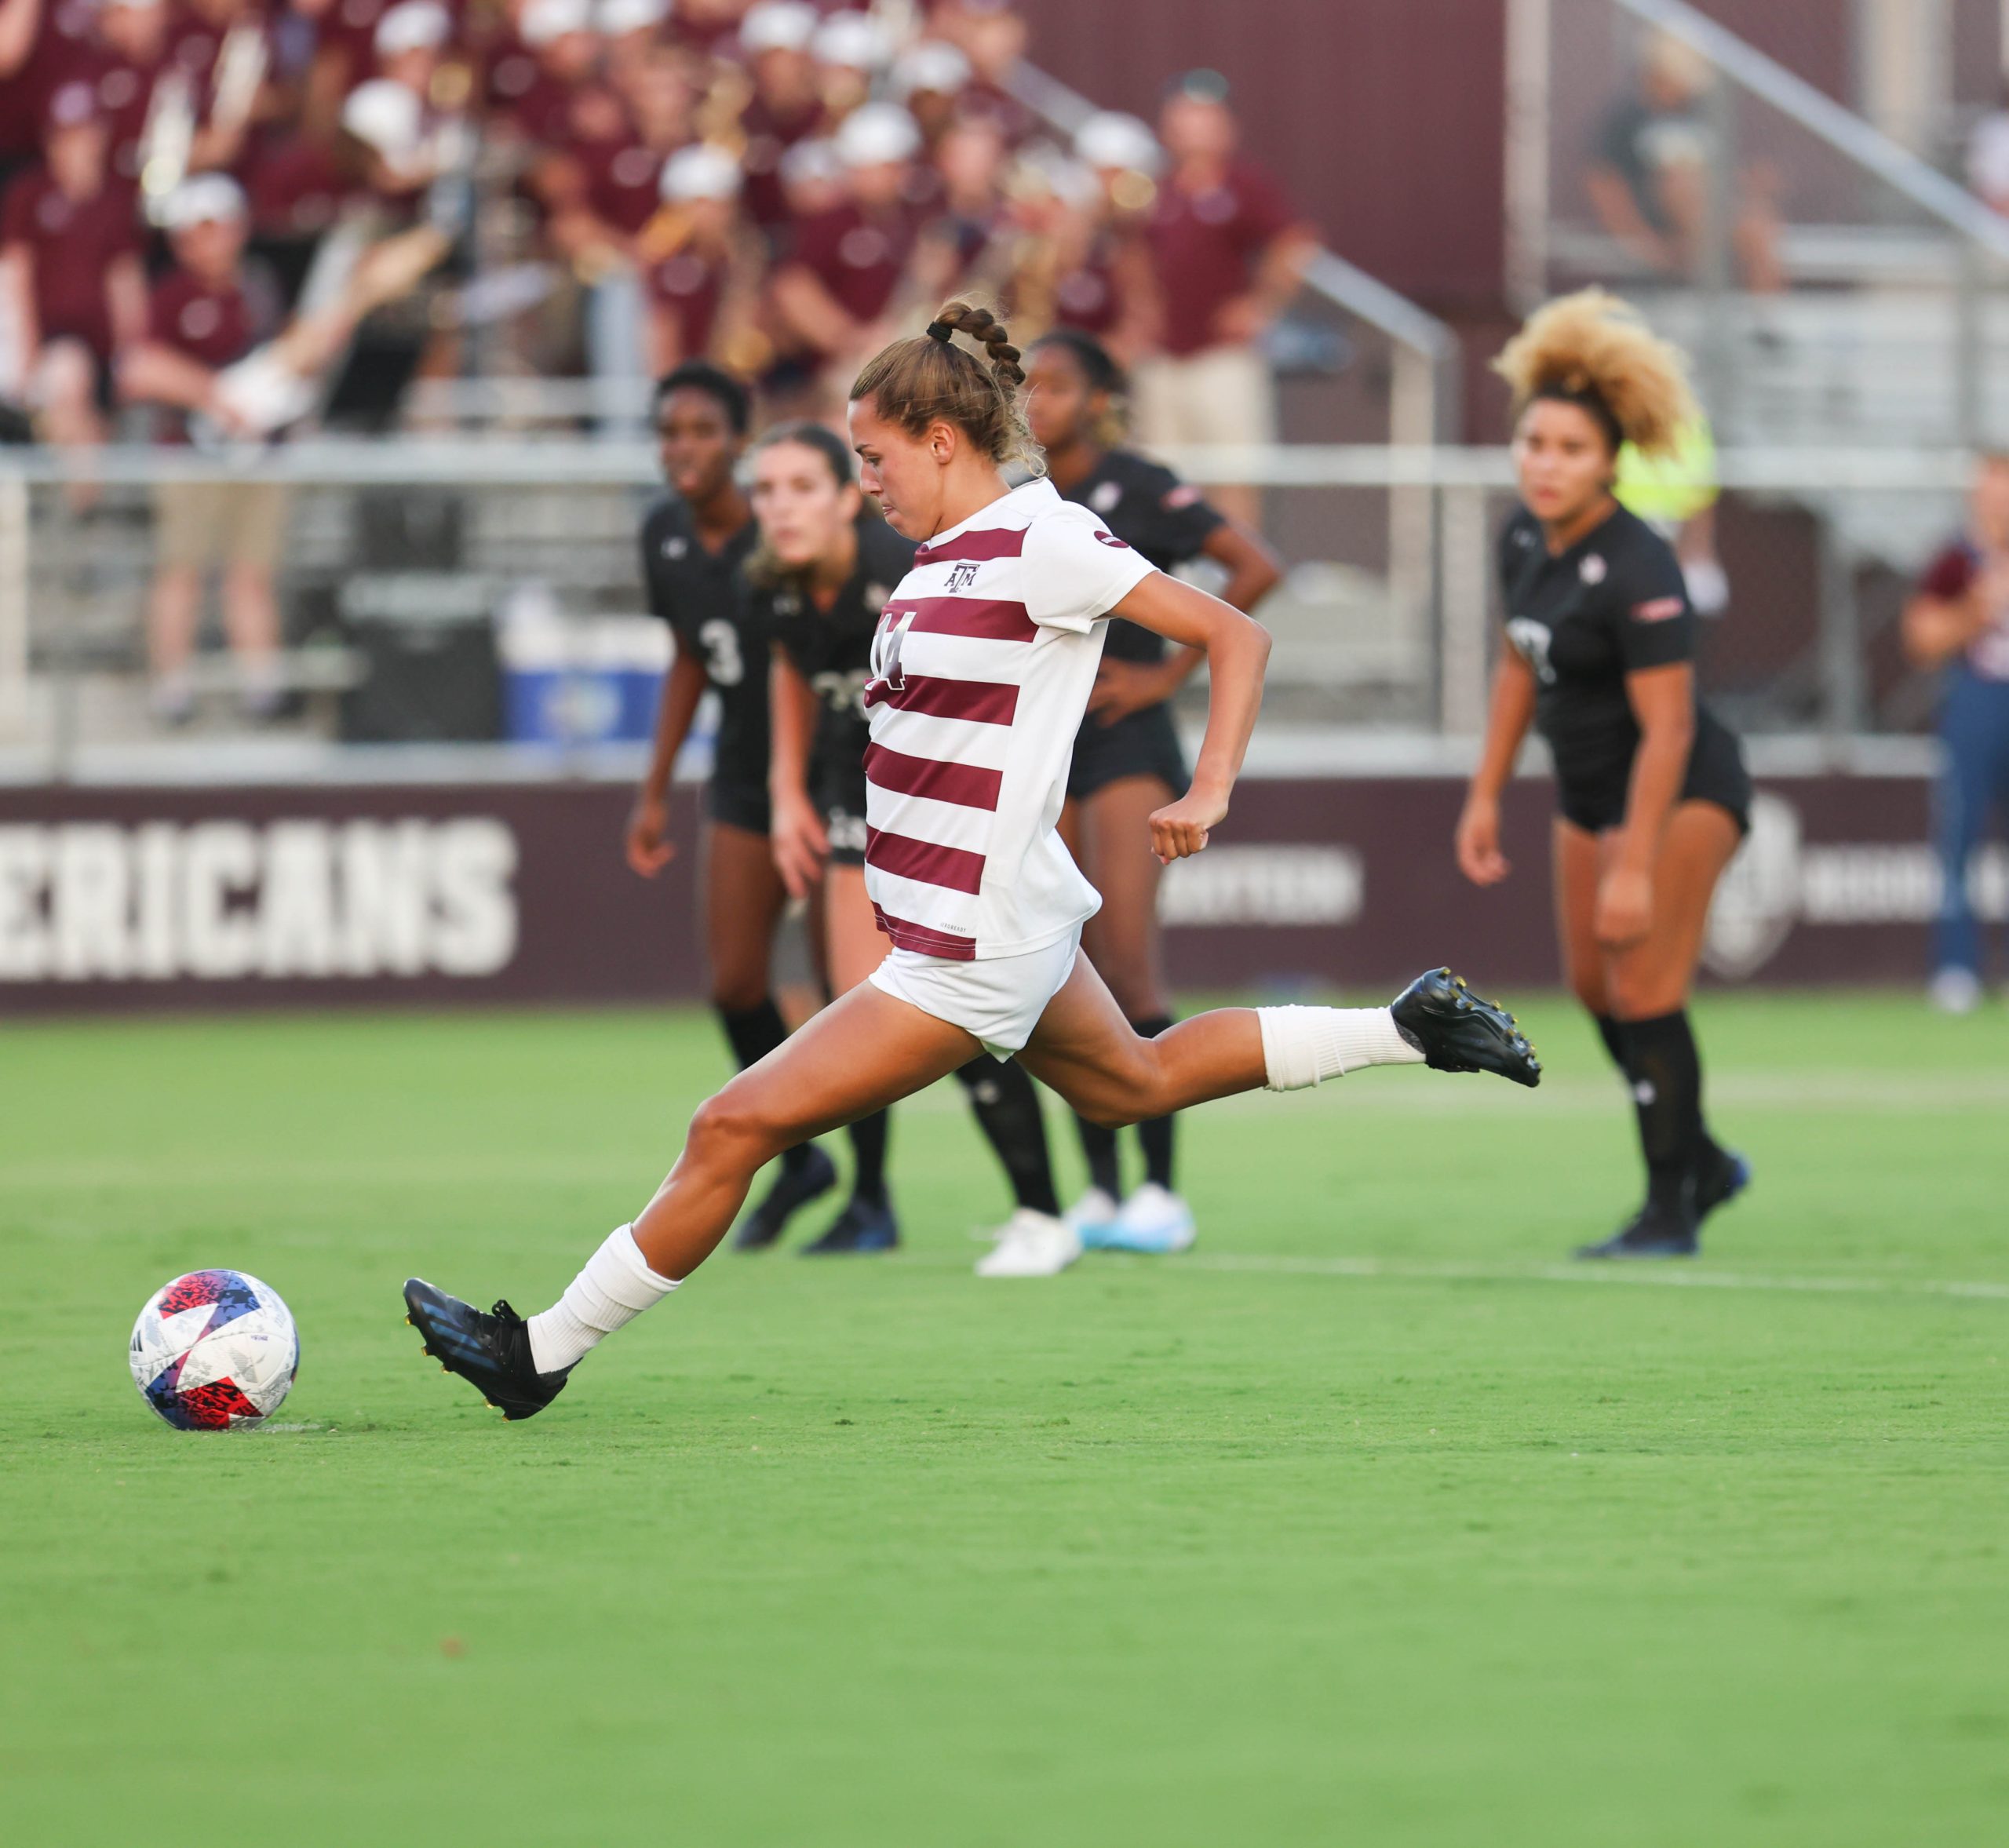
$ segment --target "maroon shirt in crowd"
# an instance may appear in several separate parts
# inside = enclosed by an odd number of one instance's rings
[[[0,164],[31,158],[38,151],[49,98],[63,83],[73,80],[89,42],[93,9],[88,0],[46,0],[35,43],[22,67],[9,77],[0,78]]]
[[[247,355],[275,329],[278,319],[275,304],[248,278],[214,289],[189,272],[177,268],[169,272],[154,287],[148,305],[148,338],[213,370],[220,370]],[[185,417],[177,411],[166,417],[163,441],[185,443],[188,439]]]
[[[1174,356],[1186,356],[1221,343],[1214,319],[1226,303],[1249,290],[1260,257],[1271,242],[1296,221],[1280,187],[1260,168],[1239,161],[1231,166],[1222,184],[1193,195],[1183,191],[1171,180],[1161,188],[1146,230],[1165,303],[1165,348]]]
[[[871,321],[884,311],[899,282],[914,241],[915,228],[911,217],[900,213],[869,218],[856,204],[848,202],[801,222],[794,234],[789,258],[812,272],[845,310],[857,320]]]
[[[678,326],[680,355],[685,359],[705,356],[709,348],[727,275],[724,262],[693,246],[687,246],[648,264],[642,274],[649,301],[669,312]]]
[[[111,356],[114,340],[107,296],[107,272],[115,258],[133,253],[138,244],[129,193],[108,184],[90,199],[72,201],[40,167],[24,173],[8,188],[0,212],[0,247],[24,244],[30,251],[36,314],[42,340],[65,336],[82,341],[102,362]]]
[[[567,155],[576,162],[585,180],[586,205],[596,219],[626,235],[633,236],[654,217],[661,202],[660,178],[666,156],[640,143],[629,140],[618,141],[578,141],[567,149]]]
[[[747,139],[742,161],[745,175],[743,199],[749,217],[764,231],[771,231],[783,224],[789,214],[778,173],[783,155],[800,141],[811,137],[822,122],[822,106],[815,100],[792,111],[776,111],[757,93],[742,115],[741,125]]]

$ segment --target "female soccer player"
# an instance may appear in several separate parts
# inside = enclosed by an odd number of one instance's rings
[[[1084,929],[1083,947],[1138,1033],[1152,1039],[1172,1024],[1163,982],[1155,902],[1161,865],[1149,849],[1148,816],[1185,791],[1188,782],[1170,702],[1202,658],[1196,647],[1169,648],[1161,636],[1120,618],[1108,623],[1105,647],[1069,771],[1060,833],[1103,903]],[[1261,541],[1229,521],[1168,469],[1121,447],[1122,374],[1105,348],[1089,335],[1064,330],[1046,335],[1030,348],[1026,411],[1033,437],[1045,452],[1048,479],[1063,497],[1099,514],[1110,532],[1161,571],[1205,556],[1227,569],[1220,600],[1249,613],[1279,579],[1278,565]],[[1077,1117],[1091,1186],[1067,1215],[1084,1245],[1161,1252],[1187,1248],[1195,1234],[1191,1212],[1174,1189],[1172,1118],[1154,1119],[1136,1125],[1146,1179],[1127,1199],[1122,1193],[1116,1132]]]
[[[768,432],[758,443],[752,492],[763,542],[747,568],[761,625],[774,642],[773,846],[782,878],[796,896],[822,890],[830,992],[840,995],[869,978],[884,951],[865,880],[870,727],[864,700],[875,631],[892,589],[910,570],[915,545],[865,511],[844,440],[822,425],[798,422]],[[1015,1198],[1012,1242],[1045,1253],[1072,1241],[1059,1217],[1037,1092],[1021,1068],[978,1056],[958,1071],[986,1134],[1004,1166]],[[883,1175],[887,1121],[883,1111],[852,1125],[854,1135],[876,1124],[870,1147],[860,1145],[859,1178],[852,1203],[811,1252],[890,1249],[899,1237]],[[995,1264],[985,1274],[1028,1274]]]
[[[677,650],[662,691],[651,760],[626,827],[626,858],[637,874],[654,878],[675,855],[668,831],[667,793],[674,764],[705,691],[716,690],[721,713],[706,806],[702,877],[714,1007],[738,1066],[749,1067],[785,1040],[787,1030],[770,992],[770,968],[776,930],[787,896],[771,857],[769,834],[768,644],[761,630],[747,621],[738,574],[757,532],[735,472],[744,448],[750,405],[746,387],[717,367],[694,361],[669,372],[656,388],[655,418],[664,471],[673,492],[648,513],[641,532],[642,566],[652,611],[673,628]],[[742,1224],[738,1241],[755,1247],[772,1242],[793,1213],[833,1186],[837,1172],[827,1154],[807,1142],[782,1154],[780,1176]]]
[[[608,1237],[555,1305],[527,1321],[503,1302],[487,1314],[417,1279],[407,1280],[404,1301],[428,1351],[513,1419],[532,1416],[558,1395],[580,1358],[677,1286],[717,1245],[760,1164],[807,1137],[898,1101],[986,1052],[1001,1061],[1013,1053],[1084,1115],[1114,1126],[1257,1087],[1297,1089],[1373,1063],[1420,1063],[1538,1083],[1540,1066],[1510,1017],[1438,970],[1418,979],[1389,1008],[1231,1008],[1194,1016],[1149,1041],[1136,1033],[1077,945],[1098,901],[1056,833],[1067,765],[1099,660],[1104,618],[1118,614],[1209,657],[1209,719],[1188,792],[1148,818],[1153,849],[1163,862],[1198,852],[1223,819],[1260,705],[1267,636],[1245,614],[1155,569],[1041,478],[1008,490],[1000,465],[1037,457],[1015,404],[1019,353],[988,312],[953,302],[919,335],[892,342],[866,364],[852,388],[848,427],[866,490],[918,551],[879,621],[865,700],[871,717],[865,883],[891,950],[874,972],[697,1110],[677,1163],[642,1213]],[[958,328],[984,343],[989,365],[953,343]]]
[[[1590,290],[1541,308],[1494,363],[1513,391],[1520,507],[1502,532],[1500,563],[1509,646],[1497,672],[1482,754],[1456,831],[1455,855],[1466,876],[1482,887],[1499,883],[1510,870],[1499,845],[1499,799],[1531,720],[1548,741],[1555,760],[1559,810],[1552,832],[1559,931],[1566,973],[1632,1088],[1648,1178],[1645,1205],[1618,1234],[1579,1251],[1582,1257],[1670,1256],[1694,1253],[1701,1219],[1745,1186],[1748,1165],[1714,1142],[1703,1122],[1700,1063],[1686,1008],[1712,895],[1747,828],[1752,789],[1737,739],[1696,696],[1695,621],[1672,548],[1612,494],[1618,453],[1628,439],[1648,455],[1663,451],[1697,416],[1680,354],[1652,335],[1629,306]]]

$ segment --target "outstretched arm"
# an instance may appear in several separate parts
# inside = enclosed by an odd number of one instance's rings
[[[1112,611],[1181,646],[1201,650],[1208,658],[1211,676],[1206,728],[1188,793],[1150,818],[1153,851],[1162,863],[1197,853],[1206,846],[1209,829],[1223,819],[1260,707],[1264,672],[1271,643],[1263,626],[1228,604],[1162,572],[1152,572],[1136,585]]]

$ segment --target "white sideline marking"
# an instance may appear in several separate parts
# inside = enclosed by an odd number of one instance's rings
[[[1563,1265],[1520,1267],[1446,1263],[1413,1263],[1368,1258],[1270,1256],[1252,1254],[1200,1252],[1176,1259],[1180,1267],[1218,1271],[1423,1281],[1455,1281],[1646,1286],[1793,1292],[1909,1295],[2009,1301],[2009,1282],[1869,1278],[1799,1277],[1677,1268],[1678,1261],[1597,1261]]]

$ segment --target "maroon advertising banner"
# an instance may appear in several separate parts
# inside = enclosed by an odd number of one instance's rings
[[[698,910],[695,796],[677,793],[678,859],[652,882],[631,874],[620,847],[629,792],[612,784],[538,782],[468,785],[26,788],[0,790],[0,1015],[89,1011],[479,1001],[600,1003],[702,997],[706,977]],[[1322,986],[1378,993],[1431,963],[1451,961],[1485,984],[1537,986],[1556,980],[1548,866],[1548,788],[1530,781],[1511,790],[1504,840],[1515,871],[1503,887],[1479,892],[1457,874],[1449,847],[1462,785],[1448,778],[1247,781],[1209,851],[1171,869],[1161,889],[1171,975],[1182,989]],[[1848,776],[1763,782],[1752,836],[1720,892],[1705,950],[1708,979],[1719,982],[1841,983],[1920,980],[1940,884],[1927,838],[1929,785],[1915,778]],[[2009,916],[2009,855],[1994,849],[1973,869],[1972,892],[1985,917]]]

